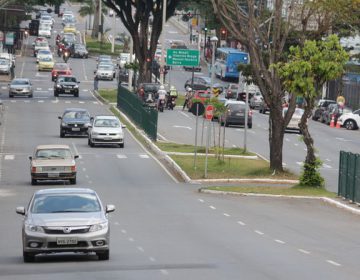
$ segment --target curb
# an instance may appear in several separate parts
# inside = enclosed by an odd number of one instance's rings
[[[237,183],[235,182],[244,183],[263,183],[282,184],[298,184],[299,182],[298,180],[280,179],[260,178],[231,178],[227,179],[201,179],[193,180],[200,183],[217,183],[215,182],[224,183]]]
[[[212,194],[233,195],[241,196],[256,197],[261,197],[278,198],[282,198],[303,199],[308,199],[319,200],[336,207],[350,212],[357,215],[360,215],[360,209],[356,209],[340,202],[330,198],[326,197],[301,196],[295,196],[277,195],[265,194],[245,193],[229,192],[212,190],[208,190],[200,188],[198,191],[201,193]]]
[[[224,155],[225,158],[237,158],[250,159],[257,160],[258,158],[258,156],[250,156],[232,155]],[[194,153],[176,152],[164,152],[168,155],[172,155],[189,156],[194,156]],[[204,153],[197,153],[198,156],[206,156],[206,154]],[[215,156],[217,155],[213,153],[209,153],[208,156]]]

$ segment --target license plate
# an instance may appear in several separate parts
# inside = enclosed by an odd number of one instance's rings
[[[70,93],[72,91],[70,89],[66,89],[65,92],[66,93]]]
[[[236,113],[236,116],[244,116],[244,114],[242,113]]]
[[[112,137],[104,137],[104,140],[112,140]]]
[[[80,131],[80,128],[72,128],[72,131]]]
[[[67,237],[63,237],[65,238],[57,238],[57,245],[76,245],[78,243],[77,238]]]
[[[59,173],[48,173],[48,177],[50,178],[54,178],[59,177]]]

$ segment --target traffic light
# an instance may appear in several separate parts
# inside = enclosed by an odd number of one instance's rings
[[[226,40],[227,30],[225,28],[221,28],[220,30],[220,34],[221,40]]]

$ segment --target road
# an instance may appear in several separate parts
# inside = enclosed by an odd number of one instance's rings
[[[92,115],[110,113],[105,105],[95,99],[91,92],[92,83],[84,82],[95,65],[95,60],[69,59],[74,72],[82,81],[80,97],[54,97],[49,73],[37,74],[35,58],[27,56],[17,58],[16,75],[32,78],[37,88],[32,99],[15,98],[10,100],[5,89],[1,87],[0,96],[6,106],[5,121],[0,127],[0,208],[1,214],[0,233],[0,280],[91,279],[215,279],[257,279],[359,279],[358,260],[358,233],[360,229],[359,217],[314,200],[292,199],[281,198],[277,199],[208,195],[197,192],[198,186],[175,182],[146,150],[126,131],[125,148],[88,147],[86,138],[77,137],[59,138],[59,116],[66,107],[79,107],[88,109]],[[115,204],[117,209],[111,216],[111,255],[109,261],[99,262],[95,256],[80,254],[63,254],[38,257],[36,263],[24,264],[22,260],[21,235],[21,217],[15,213],[15,207],[27,204],[33,192],[38,189],[60,187],[64,185],[55,183],[30,186],[29,157],[37,144],[62,143],[69,144],[80,157],[78,161],[78,187],[91,187],[98,192],[105,204]]]

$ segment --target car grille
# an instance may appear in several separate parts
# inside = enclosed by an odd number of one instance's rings
[[[67,126],[70,127],[77,127],[81,128],[84,127],[84,124],[78,123],[74,124],[76,123],[67,123]]]
[[[66,89],[71,89],[74,87],[70,85],[63,85],[63,88]]]
[[[48,242],[48,248],[74,248],[79,247],[83,248],[88,247],[88,243],[85,241],[79,241],[77,244],[59,245],[55,242]]]
[[[42,171],[45,172],[49,172],[53,171],[56,172],[67,171],[71,171],[71,167],[69,166],[44,166],[43,168],[42,166]]]
[[[73,227],[75,228],[69,227],[71,229],[70,233],[64,233],[64,227],[45,227],[44,229],[45,233],[50,234],[74,234],[85,233],[89,232],[89,226],[86,226],[82,227]]]
[[[99,135],[104,136],[115,136],[118,134],[114,133],[99,133]]]

